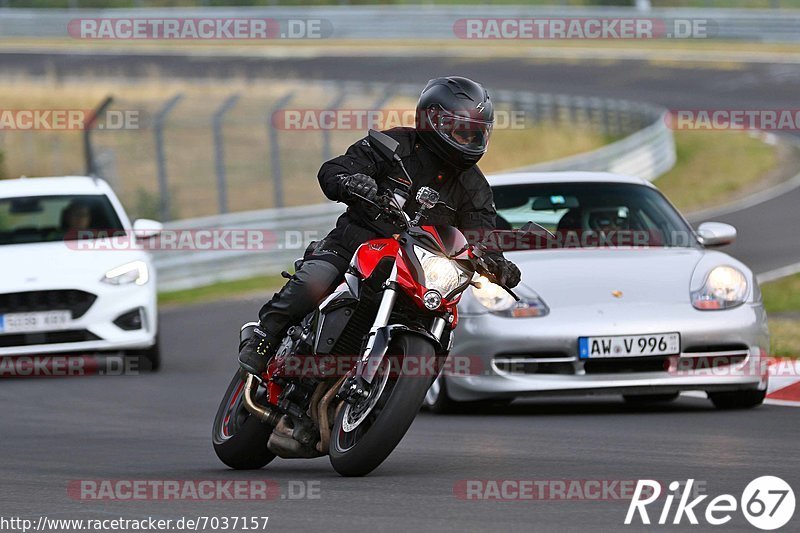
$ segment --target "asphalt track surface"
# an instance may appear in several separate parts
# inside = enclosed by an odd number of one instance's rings
[[[163,311],[161,320],[165,363],[161,373],[136,376],[5,380],[0,388],[3,410],[0,443],[0,516],[71,518],[238,516],[270,516],[270,531],[616,531],[622,529],[628,501],[467,501],[457,498],[453,488],[464,480],[631,480],[650,478],[665,481],[697,479],[711,496],[729,492],[737,498],[750,480],[763,475],[779,475],[800,491],[800,460],[797,456],[798,409],[768,405],[744,412],[716,412],[705,399],[683,398],[667,406],[633,409],[617,398],[532,400],[471,416],[420,415],[402,443],[383,466],[366,479],[342,479],[334,473],[327,460],[277,460],[260,472],[236,473],[225,469],[212,454],[209,429],[218,403],[233,370],[238,325],[253,318],[260,301],[243,300]],[[296,77],[422,81],[444,72],[458,72],[510,88],[631,98],[676,107],[795,108],[800,84],[800,67],[789,65],[751,65],[735,71],[666,68],[632,60],[610,64],[416,59],[306,59],[302,60],[203,60],[158,62],[173,75],[187,77],[222,76],[226,70],[257,79]],[[87,479],[136,479],[159,480],[243,479],[276,480],[286,496],[290,482],[318,482],[320,499],[253,501],[176,501],[96,502],[75,500],[66,493],[69,481]],[[770,201],[718,219],[738,224],[742,236],[734,252],[760,272],[800,260],[797,214],[800,191],[796,190]],[[47,61],[0,53],[0,71],[9,74],[24,71],[30,74]],[[133,76],[153,59],[111,58],[108,71]],[[66,56],[65,70],[105,64],[96,58]],[[738,511],[725,530],[754,531]]]

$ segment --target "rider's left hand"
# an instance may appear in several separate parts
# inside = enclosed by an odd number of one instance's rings
[[[492,258],[490,269],[500,283],[510,288],[514,288],[520,283],[521,277],[521,272],[515,264],[502,256]]]

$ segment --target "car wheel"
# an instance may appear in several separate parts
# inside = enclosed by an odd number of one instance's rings
[[[720,392],[709,392],[708,396],[716,408],[721,409],[746,409],[755,407],[760,405],[764,402],[766,395],[766,390],[752,390],[747,390]]]
[[[641,405],[672,402],[679,397],[679,392],[674,393],[652,394],[647,394],[623,395],[625,402],[636,405]]]
[[[459,402],[450,398],[447,392],[446,380],[440,375],[430,387],[424,399],[423,406],[433,413],[440,414],[472,414],[484,407],[492,406],[507,405],[513,401],[510,399],[494,399],[464,402]]]

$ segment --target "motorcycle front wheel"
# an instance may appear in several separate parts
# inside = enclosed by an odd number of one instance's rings
[[[238,470],[259,469],[271,462],[276,456],[267,449],[267,442],[273,430],[272,426],[260,420],[249,412],[244,405],[243,398],[245,391],[245,380],[241,371],[237,371],[230,383],[218,409],[213,425],[212,436],[214,450],[219,459],[229,467]],[[264,395],[264,388],[260,388],[256,396],[257,401]]]
[[[337,412],[329,448],[330,461],[334,469],[342,476],[364,476],[379,466],[397,446],[407,432],[418,412],[430,385],[436,376],[421,370],[432,366],[426,363],[436,359],[435,348],[429,340],[417,335],[406,334],[393,339],[386,357],[377,372],[369,396],[352,404],[345,403]],[[402,362],[410,357],[419,357],[410,366]]]

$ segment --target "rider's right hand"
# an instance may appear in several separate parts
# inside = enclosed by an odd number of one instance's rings
[[[374,201],[377,196],[378,190],[377,184],[373,178],[367,175],[358,172],[357,174],[342,176],[341,180],[342,200],[347,201],[359,197],[367,198],[367,200]]]

